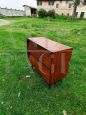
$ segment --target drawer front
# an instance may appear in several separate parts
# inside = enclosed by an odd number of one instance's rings
[[[37,44],[33,43],[34,42],[29,41],[29,46],[28,44],[29,48],[28,46],[29,50],[31,50],[32,53],[33,50],[37,50]]]
[[[36,52],[31,52],[30,54],[38,61],[42,63],[49,68],[50,68],[51,64],[51,58],[50,54],[45,52],[46,53]]]
[[[39,62],[38,63],[38,68],[39,72],[43,75],[45,80],[49,83],[50,77],[50,70],[43,64]]]
[[[45,49],[41,47],[36,44],[32,43],[34,42],[29,41],[29,46],[30,54],[38,61],[42,63],[48,67],[49,69],[51,65],[51,56],[50,52]]]
[[[29,55],[29,60],[32,65],[36,67],[38,67],[37,64],[37,62],[35,58],[31,55]]]
[[[45,65],[40,62],[39,62],[31,55],[29,55],[29,58],[30,62],[36,69],[44,78],[49,84],[50,76],[50,71]]]

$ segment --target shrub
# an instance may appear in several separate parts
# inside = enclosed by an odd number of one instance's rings
[[[56,14],[55,15],[55,10],[51,10],[47,12],[49,13],[47,15],[50,17],[55,18]]]
[[[64,16],[59,15],[57,18],[61,20],[61,19],[64,20],[68,20],[69,18],[69,16],[62,15]]]
[[[47,11],[43,9],[40,9],[38,12],[38,16],[41,18],[47,17]]]

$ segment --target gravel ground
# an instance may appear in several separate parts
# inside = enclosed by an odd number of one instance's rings
[[[7,25],[11,23],[10,21],[6,20],[0,19],[0,26]]]

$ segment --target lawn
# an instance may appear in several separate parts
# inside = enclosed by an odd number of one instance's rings
[[[69,19],[61,19],[59,18],[51,20],[47,19],[27,18],[23,17],[25,18],[11,18],[8,20],[13,20],[14,22],[13,24],[1,27],[0,28],[0,115],[63,115],[63,111],[66,111],[67,115],[86,115],[86,20],[75,20],[73,21]],[[29,63],[27,58],[26,39],[29,37],[35,37],[37,36],[44,36],[55,41],[59,42],[72,47],[74,48],[68,75],[63,81],[62,83],[57,83],[53,85],[51,89],[48,89],[48,85],[47,84],[39,74],[34,70],[32,70],[30,63]],[[26,76],[31,76],[31,78],[27,78]]]

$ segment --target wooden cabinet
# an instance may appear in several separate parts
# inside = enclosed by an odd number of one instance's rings
[[[73,48],[69,47],[59,43],[53,41],[43,37],[38,37],[36,38],[31,38],[27,39],[27,48],[28,58],[30,62],[35,68],[43,77],[47,82],[47,83],[51,85],[52,84],[59,80],[62,80],[65,76],[66,78],[67,72],[68,74],[68,69],[72,53]]]

